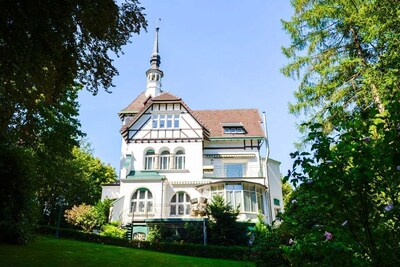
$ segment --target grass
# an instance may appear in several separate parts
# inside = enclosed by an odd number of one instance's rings
[[[0,266],[125,266],[199,266],[228,266],[232,267],[239,266],[254,266],[252,263],[246,262],[216,259],[210,259],[176,255],[122,247],[97,244],[65,239],[57,239],[47,236],[39,236],[35,241],[25,246],[20,246],[4,244],[0,244]]]

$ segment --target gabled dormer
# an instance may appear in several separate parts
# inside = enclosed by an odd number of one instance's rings
[[[162,93],[158,96],[153,98],[149,98],[141,110],[137,113],[121,128],[120,132],[127,143],[134,142],[200,142],[209,137],[209,130],[198,119],[186,104],[180,98],[169,93]]]

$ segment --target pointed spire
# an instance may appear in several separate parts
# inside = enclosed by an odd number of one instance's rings
[[[156,97],[157,96],[162,92],[161,89],[161,78],[163,77],[163,73],[159,68],[161,63],[158,45],[159,26],[159,22],[162,20],[160,19],[157,21],[155,37],[152,55],[150,61],[151,66],[150,66],[149,70],[146,71],[147,81],[146,96]]]
[[[159,21],[160,23],[161,19],[157,19],[159,20],[156,23],[156,30],[154,43],[152,56],[150,61],[151,65],[151,68],[159,68],[160,64],[161,64],[159,52],[158,43],[159,25]]]

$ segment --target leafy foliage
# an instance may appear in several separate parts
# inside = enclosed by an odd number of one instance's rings
[[[74,205],[71,209],[65,211],[65,215],[64,215],[67,222],[75,226],[76,226],[80,227],[83,231],[87,232],[91,232],[92,231],[94,227],[96,227],[100,226],[103,222],[102,217],[94,206],[88,205],[87,205],[83,203],[84,204],[82,204],[78,206]]]
[[[231,205],[225,202],[223,197],[219,195],[215,195],[212,200],[212,201],[207,207],[207,212],[210,220],[209,223],[209,239],[210,243],[214,244],[223,245],[247,245],[248,238],[247,237],[247,227],[244,223],[237,222],[237,218],[239,214],[239,208],[234,209]]]
[[[0,148],[7,152],[14,168],[1,170],[2,180],[7,180],[2,185],[0,199],[4,201],[1,205],[0,238],[20,243],[29,241],[39,210],[33,207],[37,195],[42,207],[46,206],[45,212],[52,212],[54,202],[62,188],[71,188],[70,177],[75,177],[69,173],[73,147],[78,145],[77,140],[83,136],[79,129],[77,93],[83,87],[96,94],[99,88],[104,87],[107,91],[112,85],[112,79],[117,73],[110,57],[114,54],[121,55],[121,47],[126,44],[133,33],[139,33],[146,25],[142,8],[136,0],[131,0],[118,5],[113,0],[89,1],[65,1],[61,4],[50,0],[38,1],[1,1],[0,20]],[[2,155],[0,165],[5,167],[10,162]],[[54,195],[49,194],[43,199],[43,192],[50,192],[55,188]],[[9,216],[11,207],[13,215]]]
[[[120,222],[111,222],[113,223],[104,224],[101,229],[100,235],[105,236],[117,238],[124,238],[127,231],[127,230],[121,228],[120,226]]]
[[[289,182],[288,180],[282,179],[282,193],[284,205],[285,208],[287,206],[290,199],[291,195],[293,191],[293,187],[292,186]]]
[[[305,151],[292,153],[294,164],[287,178],[297,187],[286,209],[280,231],[291,238],[291,245],[283,240],[285,256],[291,264],[328,265],[358,265],[391,266],[400,264],[400,221],[399,196],[400,174],[400,77],[399,73],[400,59],[398,51],[400,32],[398,15],[400,11],[398,3],[389,0],[347,1],[342,0],[326,1],[296,0],[292,2],[295,12],[291,20],[283,23],[292,40],[292,45],[283,50],[291,61],[283,70],[286,76],[301,78],[299,89],[295,94],[297,102],[291,105],[291,112],[302,115],[305,120],[300,129],[305,133]]]
[[[0,190],[0,241],[20,244],[24,244],[32,239],[34,230],[37,225],[38,215],[38,206],[35,200],[35,195],[31,188],[35,186],[35,182],[33,178],[35,173],[34,164],[35,159],[32,155],[30,150],[21,148],[16,146],[5,146],[0,144],[0,175],[1,179]]]
[[[55,176],[50,173],[40,180],[39,202],[44,212],[43,217],[43,221],[47,223],[54,222],[57,207],[56,200],[58,196],[63,196],[66,202],[69,207],[82,203],[86,203],[90,205],[95,205],[101,197],[101,185],[114,182],[116,181],[116,172],[110,165],[106,165],[97,158],[92,155],[87,144],[83,149],[78,147],[73,147],[72,152],[72,158],[68,159],[60,159],[55,165],[51,166],[50,170],[55,172],[58,167],[58,175]],[[109,204],[108,202],[108,207],[103,207],[108,214]],[[109,214],[104,217],[107,218]]]
[[[146,241],[153,242],[161,242],[162,238],[161,235],[161,231],[159,227],[155,226],[154,226],[150,228],[149,231],[148,235],[146,237]]]
[[[204,242],[203,223],[204,222],[187,222],[184,224],[185,234],[185,241],[191,243],[196,243],[201,244]]]
[[[148,235],[146,237],[146,241],[153,242],[174,242],[179,241],[181,237],[180,236],[176,228],[169,227],[168,225],[164,224],[155,224],[150,227]]]

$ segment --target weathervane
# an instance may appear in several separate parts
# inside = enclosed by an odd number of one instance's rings
[[[156,29],[159,29],[160,21],[161,23],[161,18],[158,18],[156,22]]]

